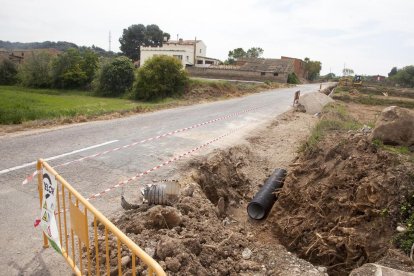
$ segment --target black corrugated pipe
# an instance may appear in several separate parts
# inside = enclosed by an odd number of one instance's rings
[[[283,185],[284,181],[287,171],[278,167],[266,181],[262,188],[260,189],[250,203],[248,204],[247,209],[248,215],[253,219],[260,220],[266,217],[277,199],[277,197],[275,194],[276,189],[280,189]]]

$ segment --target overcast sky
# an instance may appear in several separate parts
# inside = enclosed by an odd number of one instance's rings
[[[209,0],[202,1],[192,0],[152,0],[148,1],[128,0],[117,1],[77,0],[66,1],[54,0],[0,0],[0,39],[15,42],[67,41],[86,46],[96,45],[107,50],[109,30],[112,34],[112,50],[119,51],[119,38],[122,34],[122,30],[133,24],[157,24],[162,30],[171,34],[171,38],[175,39],[177,35],[184,39],[202,39],[207,46],[207,56],[225,60],[229,50],[239,47],[246,49],[256,46],[264,49],[264,58],[278,58],[282,55],[300,58],[308,57],[322,62],[322,74],[333,72],[337,74],[341,73],[344,66],[351,68],[358,74],[387,74],[393,66],[401,67],[414,64],[414,1],[410,0],[349,0],[345,1],[331,0]]]

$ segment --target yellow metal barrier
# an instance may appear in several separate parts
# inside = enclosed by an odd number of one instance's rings
[[[123,256],[130,255],[132,275],[137,275],[137,259],[142,261],[148,270],[148,275],[166,275],[161,266],[144,251],[131,240],[83,197],[69,184],[46,162],[40,159],[37,164],[38,176],[38,186],[40,202],[40,207],[42,208],[44,177],[45,172],[54,177],[57,183],[56,191],[52,192],[56,194],[57,211],[54,213],[57,218],[57,225],[62,255],[74,271],[76,275],[100,275],[102,270],[106,270],[107,275],[111,274],[110,256],[113,249],[110,248],[110,241],[116,240],[116,251],[118,275],[123,275],[123,268],[121,262]],[[43,233],[45,248],[49,246],[49,241],[45,233]],[[98,231],[103,231],[105,238],[98,239]],[[89,229],[88,218],[93,222],[93,229]],[[91,259],[91,250],[94,247],[95,256]],[[105,258],[101,265],[102,255],[102,250],[105,255]],[[68,223],[67,212],[69,211],[70,219]],[[94,268],[92,268],[92,259],[95,263]],[[93,247],[89,242],[93,239]],[[128,251],[126,255],[121,252]]]

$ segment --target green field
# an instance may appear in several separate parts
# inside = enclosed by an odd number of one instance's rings
[[[0,86],[0,124],[19,124],[26,121],[71,118],[79,116],[93,117],[114,112],[143,111],[158,109],[171,105],[176,100],[168,99],[157,102],[139,102],[123,99],[95,97],[90,92],[84,91],[68,91],[49,89],[32,89],[15,86]]]

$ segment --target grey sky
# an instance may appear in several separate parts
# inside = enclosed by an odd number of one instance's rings
[[[119,50],[119,39],[123,29],[133,24],[157,24],[162,30],[171,34],[172,38],[176,38],[177,34],[184,39],[201,39],[207,44],[207,56],[225,60],[229,50],[239,47],[247,48],[255,46],[264,48],[264,56],[270,58],[278,58],[282,55],[301,58],[308,57],[322,62],[322,75],[331,72],[339,74],[344,66],[351,68],[358,74],[387,74],[393,66],[401,67],[414,64],[414,1],[408,0],[345,1],[333,0],[239,0],[235,1],[215,0],[202,1],[190,0],[158,0],[146,1],[128,0],[118,1],[74,0],[70,1],[50,0],[0,0],[0,40],[25,42],[42,41],[68,41],[87,46],[95,45],[108,50],[108,32],[112,32],[112,50]]]

